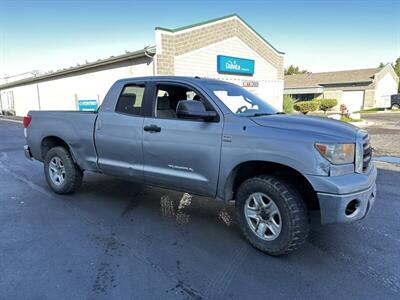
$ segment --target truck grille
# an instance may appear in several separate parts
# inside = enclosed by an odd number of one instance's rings
[[[363,172],[365,172],[368,168],[370,164],[372,157],[372,148],[370,143],[370,139],[367,133],[363,138]]]

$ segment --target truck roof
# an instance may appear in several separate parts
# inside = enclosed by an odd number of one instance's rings
[[[144,76],[140,77],[134,77],[121,79],[116,82],[122,82],[143,81],[156,81],[160,80],[165,81],[171,80],[172,81],[182,81],[196,84],[213,83],[228,83],[228,82],[220,80],[208,78],[202,78],[197,76],[193,77],[189,76]]]

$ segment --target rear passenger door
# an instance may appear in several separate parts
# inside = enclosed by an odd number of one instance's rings
[[[142,147],[143,127],[143,110],[146,94],[146,84],[141,82],[123,86],[114,109],[106,110],[101,112],[98,117],[95,130],[95,140],[98,157],[98,164],[100,168],[104,173],[121,177],[132,178],[143,182],[143,151]]]
[[[153,108],[150,116],[145,118],[143,126],[144,172],[145,180],[147,184],[165,187],[205,196],[215,196],[216,192],[219,172],[220,155],[223,124],[222,114],[195,88],[187,84],[159,82],[153,86]],[[215,120],[207,121],[183,119],[179,119],[176,114],[176,106],[179,100],[189,100],[204,101],[208,110],[215,110],[219,116]]]

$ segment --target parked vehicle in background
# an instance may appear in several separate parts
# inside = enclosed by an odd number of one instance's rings
[[[235,200],[238,221],[245,236],[253,246],[271,255],[285,254],[299,247],[307,238],[309,231],[309,211],[319,210],[322,224],[341,222],[351,222],[364,218],[370,210],[375,200],[377,170],[371,161],[372,155],[368,134],[354,126],[325,118],[288,115],[283,114],[261,99],[239,86],[218,80],[185,77],[141,77],[118,81],[110,88],[98,112],[32,111],[24,119],[27,141],[25,148],[26,156],[43,162],[46,180],[53,191],[62,195],[79,190],[84,171],[93,171],[141,182],[150,185],[183,191],[224,201]]]
[[[391,109],[394,110],[400,109],[400,94],[396,94],[391,96]]]

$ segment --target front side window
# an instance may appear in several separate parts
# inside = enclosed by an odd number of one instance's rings
[[[155,111],[155,117],[163,119],[177,119],[176,108],[179,101],[186,100],[202,101],[206,107],[208,107],[200,95],[199,95],[192,89],[188,87],[174,84],[160,84],[157,88]]]
[[[115,111],[121,113],[132,115],[141,115],[142,106],[145,88],[144,86],[130,85],[124,87],[122,92],[118,100]]]
[[[249,116],[266,115],[275,114],[279,111],[269,104],[264,100],[251,93],[245,89],[236,85],[227,83],[211,83],[207,85],[207,88],[225,104],[229,109],[233,113],[237,115],[244,116]]]

